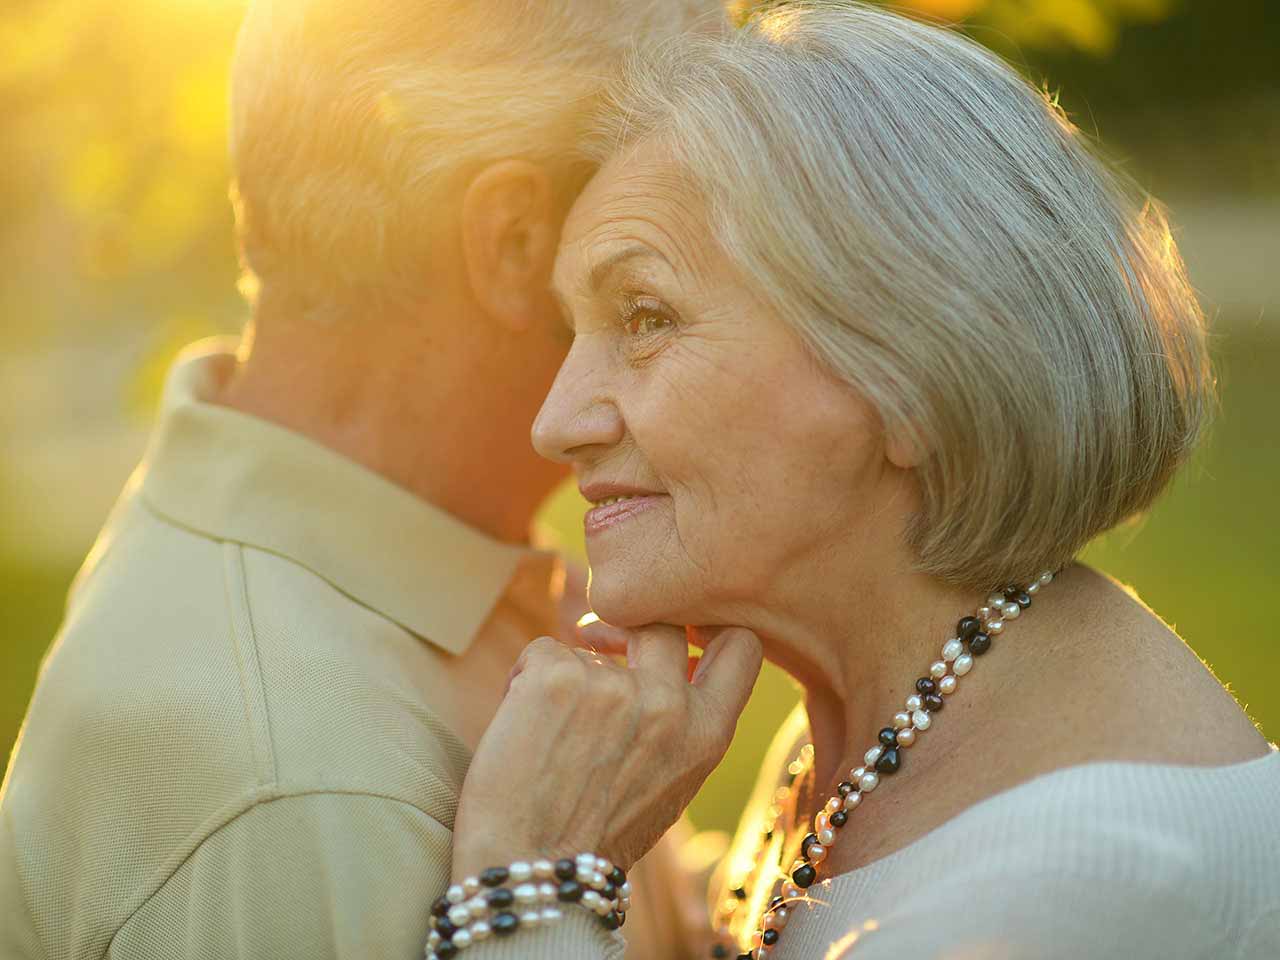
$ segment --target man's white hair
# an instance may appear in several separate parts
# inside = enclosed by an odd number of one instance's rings
[[[565,191],[578,188],[590,173],[577,149],[599,94],[635,40],[659,40],[691,29],[720,29],[725,15],[716,0],[343,0],[254,0],[242,28],[233,67],[231,144],[235,201],[246,270],[261,294],[312,314],[339,313],[378,302],[410,301],[430,278],[425,252],[449,196],[483,165],[515,156],[549,164]]]

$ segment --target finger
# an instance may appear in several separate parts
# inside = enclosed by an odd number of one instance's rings
[[[652,673],[670,679],[677,679],[684,683],[687,677],[688,645],[684,628],[661,624],[654,624],[630,631],[627,648],[627,658],[628,666],[638,671]]]
[[[585,618],[579,622],[576,632],[576,638],[578,645],[612,655],[626,655],[630,631],[609,624],[592,615],[593,619]]]
[[[735,722],[746,704],[762,666],[762,647],[756,635],[745,628],[733,627],[719,629],[709,643],[690,682],[731,716]]]
[[[531,641],[521,652],[510,670],[508,678],[508,684],[532,665],[539,662],[562,657],[569,654],[569,648],[554,638],[547,636],[540,636]]]

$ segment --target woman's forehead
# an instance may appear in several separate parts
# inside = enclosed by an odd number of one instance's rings
[[[643,144],[608,161],[583,191],[566,220],[561,243],[561,261],[575,274],[586,274],[598,262],[616,255],[620,249],[637,246],[652,248],[655,259],[666,261],[672,268],[693,270],[699,267],[698,252],[708,241],[703,205],[683,171],[673,162],[667,151],[653,144]]]

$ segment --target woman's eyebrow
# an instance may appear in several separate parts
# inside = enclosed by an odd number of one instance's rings
[[[632,244],[611,254],[593,266],[589,273],[588,281],[590,289],[593,293],[598,292],[607,276],[627,262],[635,259],[646,258],[658,260],[672,268],[670,261],[657,249],[644,244]]]

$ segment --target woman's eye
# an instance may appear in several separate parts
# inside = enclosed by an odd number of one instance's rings
[[[643,338],[666,331],[675,325],[674,318],[657,306],[640,302],[629,304],[623,319],[623,327],[631,337]]]

